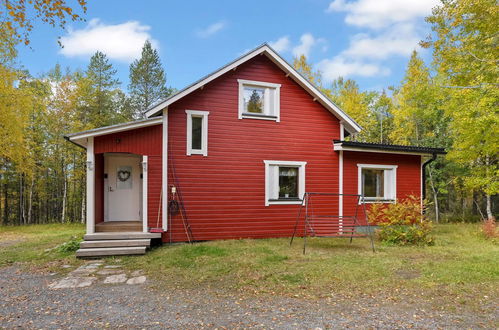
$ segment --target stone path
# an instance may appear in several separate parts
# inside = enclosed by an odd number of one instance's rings
[[[142,275],[142,271],[135,271],[129,274],[118,264],[109,265],[105,265],[103,260],[94,260],[87,262],[83,265],[72,271],[68,275],[63,278],[56,280],[48,285],[49,289],[56,289],[79,288],[88,287],[98,283],[107,284],[116,284],[125,283],[131,285],[142,284],[146,282],[146,276]],[[63,265],[62,268],[72,268],[68,265]]]

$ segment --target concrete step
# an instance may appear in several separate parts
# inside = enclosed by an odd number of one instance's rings
[[[80,243],[80,249],[95,248],[99,248],[122,247],[150,247],[151,239],[130,239],[128,240],[103,240],[85,241]]]
[[[103,248],[90,248],[80,249],[76,251],[76,257],[92,257],[105,256],[128,255],[140,255],[145,254],[146,250],[145,246],[140,247],[125,247]]]
[[[108,240],[120,240],[143,239],[156,239],[161,238],[161,233],[155,233],[133,232],[117,232],[113,233],[101,233],[87,234],[83,236],[85,241]]]

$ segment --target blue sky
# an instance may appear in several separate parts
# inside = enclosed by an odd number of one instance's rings
[[[167,75],[168,85],[180,89],[264,42],[268,42],[285,58],[291,62],[294,55],[305,54],[316,69],[323,71],[326,83],[339,76],[355,79],[363,89],[379,89],[399,83],[403,76],[408,57],[413,49],[420,50],[417,43],[430,32],[430,28],[423,20],[430,13],[437,0],[359,0],[227,1],[147,1],[109,0],[103,1],[89,0],[85,22],[70,23],[66,31],[37,24],[31,36],[31,49],[19,46],[19,62],[35,76],[45,73],[57,63],[74,69],[85,69],[91,55],[98,49],[106,53],[117,70],[123,87],[127,87],[129,65],[139,54],[144,41],[149,38],[159,51]],[[431,60],[429,50],[423,50],[421,55],[427,60]],[[60,48],[57,42],[59,35],[65,48]]]

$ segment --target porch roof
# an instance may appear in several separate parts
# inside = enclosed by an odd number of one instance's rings
[[[400,145],[388,144],[384,144],[361,142],[349,141],[337,140],[333,140],[334,146],[334,150],[337,151],[343,150],[344,151],[372,152],[385,153],[413,154],[418,155],[428,155],[445,154],[447,153],[444,148],[436,148],[428,147],[412,146]]]
[[[134,129],[156,125],[162,123],[162,116],[158,116],[160,117],[156,117],[145,119],[129,122],[108,126],[101,127],[93,129],[75,133],[68,134],[64,136],[65,139],[76,144],[81,147],[86,148],[87,142],[87,138],[90,137],[100,136]]]

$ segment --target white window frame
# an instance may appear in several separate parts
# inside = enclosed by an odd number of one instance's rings
[[[187,117],[187,135],[186,142],[187,140],[186,151],[186,155],[190,156],[194,154],[200,154],[204,156],[208,156],[208,119],[209,111],[191,110],[185,110]],[[195,117],[202,118],[201,149],[192,149],[192,118]]]
[[[384,170],[384,196],[382,199],[374,197],[364,197],[363,200],[366,203],[395,203],[397,194],[397,171],[398,165],[391,165],[369,164],[357,164],[358,168],[358,194],[362,196],[362,169],[373,169]]]
[[[305,167],[308,162],[294,161],[286,161],[268,160],[264,160],[265,168],[265,206],[273,205],[278,204],[302,204],[303,197],[305,192]],[[298,196],[300,200],[295,200],[291,201],[287,200],[277,200],[278,196],[279,188],[279,170],[278,170],[280,166],[285,167],[298,167]],[[273,174],[269,171],[274,171]],[[277,199],[276,197],[277,192]]]
[[[238,119],[252,119],[269,120],[279,122],[280,120],[280,90],[281,84],[257,81],[238,79],[239,87],[239,98],[238,115]],[[253,114],[245,112],[244,105],[244,89],[246,86],[259,88],[264,89],[264,114]],[[270,101],[273,96],[273,102]]]

